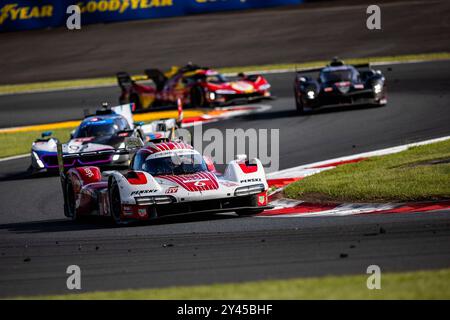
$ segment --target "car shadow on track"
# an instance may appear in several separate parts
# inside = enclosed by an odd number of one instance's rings
[[[21,171],[17,171],[1,174],[0,172],[0,182],[13,181],[21,180],[36,179],[41,178],[56,177],[59,175],[56,173],[52,173],[54,172],[48,173],[49,172],[32,173],[30,169],[26,169],[26,170]]]
[[[23,171],[17,171],[9,173],[4,174],[0,173],[0,182],[33,179],[46,178],[59,177],[59,171],[41,172],[34,172],[29,168]],[[109,166],[111,167],[99,168],[103,171],[109,170],[126,171],[128,167],[120,166]]]
[[[115,225],[110,218],[90,217],[81,221],[72,221],[68,219],[61,219],[26,222],[4,224],[0,224],[0,230],[6,230],[11,233],[22,234],[47,233],[52,233],[74,231],[83,231],[103,229],[117,229],[149,226],[147,227],[166,225],[197,222],[201,222],[232,219],[238,218],[233,214],[213,214],[211,215],[199,214],[197,215],[169,216],[146,222],[138,222],[120,226]]]
[[[352,111],[370,109],[374,109],[381,108],[380,106],[372,105],[367,105],[361,104],[363,105],[351,105],[339,106],[339,105],[320,107],[322,108],[318,109],[308,112],[305,113],[304,116],[312,115],[316,115],[332,113],[343,112],[348,112]]]
[[[344,112],[348,112],[352,111],[370,109],[374,109],[378,108],[377,106],[365,105],[352,105],[348,106],[329,106],[314,110],[306,112],[303,114],[299,114],[296,110],[294,105],[292,110],[284,110],[280,111],[272,110],[264,112],[251,114],[251,115],[242,116],[241,119],[248,121],[263,120],[276,119],[297,117],[302,118],[310,116],[318,116],[322,114],[326,114]]]

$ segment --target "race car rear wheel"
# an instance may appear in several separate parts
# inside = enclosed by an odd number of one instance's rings
[[[198,86],[196,86],[192,88],[190,94],[190,102],[192,107],[206,107],[207,105],[205,95],[202,88]]]
[[[296,107],[298,113],[300,114],[304,114],[305,112],[303,102],[301,97],[298,97],[297,93],[298,92],[294,91]]]

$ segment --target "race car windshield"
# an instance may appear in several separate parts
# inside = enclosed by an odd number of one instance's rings
[[[168,157],[154,158],[146,159],[140,163],[139,159],[135,160],[134,170],[142,170],[147,172],[154,176],[163,175],[172,175],[191,174],[199,172],[207,171],[207,166],[200,154],[194,154],[176,155],[176,154]]]
[[[79,128],[76,133],[74,137],[77,138],[90,137],[107,136],[115,134],[118,130],[118,127],[115,123],[114,125],[108,124],[97,124],[93,125],[89,125]]]
[[[223,83],[228,82],[228,79],[224,76],[220,74],[215,74],[217,75],[209,75],[206,77],[206,81],[212,83]]]
[[[346,81],[351,81],[355,76],[354,72],[351,70],[334,70],[332,71],[325,71],[321,73],[320,78],[323,83],[328,83]]]

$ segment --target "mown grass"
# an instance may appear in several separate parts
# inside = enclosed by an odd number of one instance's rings
[[[112,299],[179,299],[183,300],[198,299],[450,299],[450,269],[395,273],[381,273],[381,289],[368,290],[367,285],[369,275],[333,276],[314,278],[300,278],[284,280],[273,280],[239,283],[196,286],[173,287],[158,289],[146,289],[59,295],[28,297],[19,297],[15,299],[65,299],[69,300],[76,299],[89,300]]]
[[[286,197],[311,201],[351,201],[358,202],[367,201],[371,202],[380,201],[422,201],[442,199],[450,199],[450,140],[411,148],[405,151],[395,154],[370,158],[362,162],[343,165],[331,170],[307,177],[288,186],[284,191]]]
[[[0,158],[29,153],[31,149],[31,145],[35,140],[41,136],[42,131],[31,131],[27,132],[7,133],[0,133]],[[63,142],[67,141],[73,128],[65,128],[63,129],[58,129],[50,130],[53,132],[53,136],[59,139]]]
[[[102,77],[100,78],[63,80],[33,83],[4,85],[0,85],[0,94],[8,94],[26,92],[36,92],[50,90],[66,89],[82,87],[87,87],[110,86],[116,85],[117,81],[115,77]],[[450,59],[450,52],[443,52],[441,53],[418,54],[395,56],[390,56],[372,57],[346,60],[347,63],[355,64],[355,63],[378,62],[382,61],[387,62],[418,61],[441,60]],[[267,70],[289,69],[291,70],[322,66],[329,62],[327,61],[314,61],[310,62],[305,62],[263,65],[218,68],[218,71],[225,73],[250,72],[250,71]]]

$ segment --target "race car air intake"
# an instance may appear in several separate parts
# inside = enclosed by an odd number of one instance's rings
[[[258,194],[264,191],[264,185],[262,184],[257,184],[259,185],[254,185],[242,187],[237,188],[235,191],[235,196],[245,196],[249,195]]]

